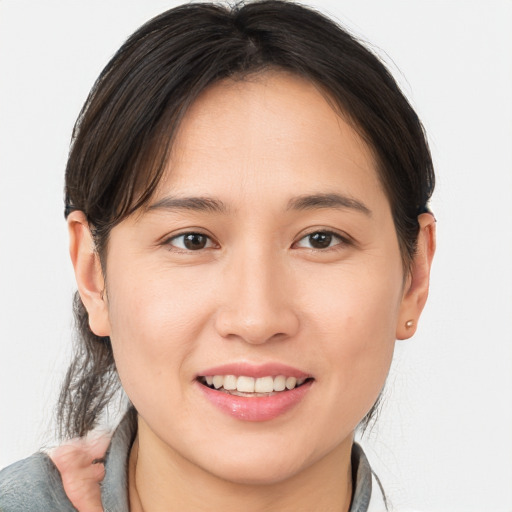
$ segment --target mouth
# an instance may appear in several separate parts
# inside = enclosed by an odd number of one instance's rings
[[[309,382],[313,381],[313,378],[307,377],[298,378],[293,376],[280,375],[274,376],[253,377],[241,375],[208,375],[197,377],[197,381],[202,385],[213,390],[234,396],[245,397],[268,397],[289,392],[303,386]]]

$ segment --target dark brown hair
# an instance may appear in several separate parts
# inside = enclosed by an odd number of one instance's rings
[[[267,69],[282,69],[308,79],[324,91],[335,108],[351,122],[374,152],[381,181],[390,203],[404,265],[407,269],[415,250],[418,231],[418,215],[425,211],[434,186],[434,177],[430,153],[421,122],[381,61],[345,30],[316,11],[288,1],[267,0],[228,7],[206,3],[188,4],[167,11],[146,23],[129,38],[103,70],[92,89],[75,125],[66,173],[65,196],[67,214],[74,209],[83,211],[90,225],[99,255],[103,259],[111,229],[134,211],[146,205],[161,177],[172,140],[187,109],[205,88],[225,78],[239,79]],[[86,309],[76,294],[75,307],[78,334],[76,355],[68,371],[61,394],[58,411],[62,434],[70,436],[83,435],[93,428],[119,386],[109,338],[100,338],[90,331]]]

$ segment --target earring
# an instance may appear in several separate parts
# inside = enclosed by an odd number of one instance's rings
[[[405,324],[406,328],[408,328],[408,329],[412,327],[413,327],[414,323],[414,320],[410,319],[412,320],[408,320]]]

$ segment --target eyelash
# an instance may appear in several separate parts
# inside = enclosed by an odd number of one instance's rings
[[[317,229],[306,234],[299,239],[294,245],[296,245],[302,241],[311,237],[314,235],[322,235],[330,237],[332,242],[332,239],[336,239],[338,241],[336,244],[332,245],[329,243],[328,247],[323,248],[307,247],[304,248],[317,252],[325,252],[333,250],[337,250],[341,247],[338,246],[346,247],[351,245],[351,240],[347,237],[333,231],[327,230]]]
[[[173,251],[184,253],[198,252],[203,250],[212,248],[215,244],[211,237],[199,231],[191,231],[176,235],[166,240],[163,244],[170,246]],[[322,248],[308,247],[303,247],[306,249],[317,252],[325,252],[338,249],[338,246],[347,246],[352,245],[352,241],[347,237],[333,231],[318,229],[305,234],[298,241],[293,244],[294,247],[304,240],[315,235],[322,235],[330,237],[329,244],[327,247]],[[185,247],[176,247],[172,242],[191,235],[205,238],[207,246],[199,248],[196,250]],[[333,245],[329,245],[334,238],[339,242]]]
[[[185,232],[174,236],[166,240],[163,244],[170,246],[173,251],[184,253],[197,252],[200,250],[208,249],[212,247],[202,247],[197,250],[190,249],[186,247],[174,247],[173,242],[181,238],[182,238],[184,242],[184,237],[192,235],[202,237],[206,239],[207,244],[213,245],[214,243],[211,237],[203,233],[196,231],[191,231],[189,232]]]

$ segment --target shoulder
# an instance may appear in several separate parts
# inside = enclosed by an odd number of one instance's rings
[[[30,457],[15,463],[0,471],[0,512],[26,512],[35,511],[39,512],[54,511],[72,512],[76,510],[67,498],[63,488],[59,472],[49,457],[43,453],[36,453]]]
[[[43,453],[36,453],[30,457],[20,461],[0,471],[0,512],[77,512],[66,495],[59,470],[49,456]],[[129,510],[127,477],[128,471],[128,460],[130,449],[137,432],[137,417],[134,409],[130,409],[123,419],[114,433],[105,457],[105,476],[101,486],[101,496],[104,510],[110,512],[125,512]]]

